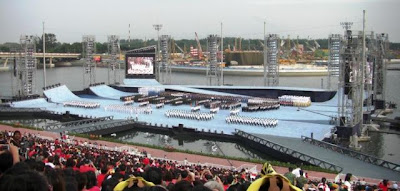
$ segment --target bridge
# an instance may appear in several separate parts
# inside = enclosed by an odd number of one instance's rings
[[[50,61],[49,63],[51,68],[52,64],[53,66],[53,58],[64,58],[79,59],[81,55],[82,54],[76,53],[45,53],[45,57],[49,59]],[[8,60],[13,58],[16,57],[24,56],[24,53],[18,53],[4,52],[0,52],[0,60],[1,58],[5,59],[3,66],[1,67],[3,70],[7,69],[7,66]],[[34,53],[33,56],[37,58],[43,58],[43,53]]]
[[[76,59],[80,58],[81,54],[77,53],[45,53],[45,57],[48,58],[76,58]],[[24,53],[19,54],[19,53],[4,52],[0,52],[0,58],[13,58],[15,56],[24,56]],[[43,58],[43,53],[34,53],[33,55],[34,57]]]

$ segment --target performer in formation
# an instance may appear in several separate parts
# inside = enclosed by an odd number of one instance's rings
[[[152,113],[152,109],[150,105],[149,105],[146,107],[137,107],[121,105],[109,105],[105,107],[104,106],[105,111],[119,112],[124,113],[130,114],[139,113],[150,114]]]
[[[310,97],[302,96],[284,95],[278,98],[280,102],[281,105],[289,106],[302,107],[307,107],[311,105],[311,101]]]
[[[63,102],[63,106],[66,107],[74,107],[90,109],[99,108],[100,106],[100,104],[96,102],[77,101],[66,101],[68,102]]]
[[[242,109],[243,112],[249,112],[258,111],[275,110],[280,108],[280,104],[278,103],[279,104],[268,105],[270,104],[264,105],[255,105],[244,107]]]
[[[186,119],[199,120],[210,120],[214,118],[214,114],[201,112],[194,112],[182,110],[167,110],[169,111],[165,112],[165,116],[169,118],[169,117]]]
[[[278,123],[278,120],[276,119],[263,118],[253,117],[240,116],[236,115],[232,115],[226,118],[226,123],[230,124],[231,123],[240,124],[251,125],[267,127],[276,127]]]

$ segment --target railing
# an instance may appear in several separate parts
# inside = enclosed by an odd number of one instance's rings
[[[261,159],[259,158],[261,157],[256,154],[250,151],[239,144],[235,144],[235,148],[242,152],[248,156],[253,159]]]
[[[44,110],[40,108],[21,108],[5,107],[0,107],[0,112],[18,112],[22,113],[25,112],[43,112]]]
[[[77,133],[81,133],[79,134],[95,131],[102,130],[115,127],[132,124],[136,121],[132,120],[117,120],[115,121],[111,121],[103,123],[94,124],[90,126],[83,126],[79,128],[76,128],[68,130],[70,132]]]
[[[400,125],[400,120],[386,118],[372,117],[370,118],[374,121],[385,122],[393,124],[394,126],[396,125]]]
[[[400,172],[400,165],[387,161],[380,159],[370,155],[365,154],[339,146],[329,143],[322,141],[317,140],[304,136],[301,137],[304,142],[307,142],[314,145],[335,151],[342,154],[355,158],[365,162],[383,167],[399,172]]]
[[[82,120],[74,121],[63,123],[52,123],[48,124],[43,128],[46,130],[54,130],[63,128],[68,127],[80,126],[86,124],[91,124],[100,122],[105,121],[112,120],[113,118],[113,116],[108,116],[104,117],[90,119],[86,119]]]
[[[312,165],[318,166],[322,168],[327,169],[338,172],[342,172],[343,168],[334,164],[321,160],[305,154],[299,152],[286,147],[258,137],[248,133],[242,131],[237,129],[235,129],[235,133],[236,135],[249,140],[255,142],[271,149],[275,150],[279,152],[293,157],[308,163]]]

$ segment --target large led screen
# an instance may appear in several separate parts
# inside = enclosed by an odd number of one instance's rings
[[[146,74],[153,75],[154,73],[154,57],[127,57],[127,74],[135,75]]]

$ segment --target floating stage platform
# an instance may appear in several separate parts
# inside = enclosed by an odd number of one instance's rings
[[[15,108],[35,108],[42,111],[48,111],[52,113],[75,115],[83,119],[79,121],[55,124],[51,124],[46,127],[47,130],[58,132],[64,130],[75,131],[79,133],[110,134],[115,131],[126,131],[132,129],[150,129],[154,131],[189,134],[193,136],[211,137],[225,139],[236,140],[245,144],[251,145],[256,149],[264,150],[282,156],[279,158],[287,158],[329,169],[345,172],[351,172],[356,175],[363,176],[392,179],[400,175],[396,165],[394,170],[378,164],[392,164],[375,160],[377,164],[373,164],[348,156],[305,142],[303,138],[313,136],[313,140],[320,141],[330,136],[334,126],[331,122],[337,114],[337,97],[334,92],[317,89],[270,87],[248,87],[224,86],[220,87],[192,86],[162,85],[153,79],[125,79],[124,85],[114,86],[101,85],[92,87],[75,94],[64,85],[45,90],[44,94],[46,98],[39,98],[12,102],[11,106]],[[240,116],[266,118],[273,118],[279,121],[277,127],[266,127],[240,124],[226,123],[225,118],[230,115],[230,110],[221,110],[210,120],[196,120],[177,118],[169,118],[165,116],[165,112],[172,109],[190,111],[191,107],[187,105],[173,105],[167,104],[163,107],[157,109],[154,104],[149,106],[153,109],[148,114],[124,113],[111,111],[104,109],[110,105],[123,105],[119,98],[123,96],[135,95],[140,87],[156,87],[171,91],[223,96],[233,96],[248,97],[253,96],[275,98],[280,95],[301,95],[310,96],[313,101],[311,106],[303,108],[283,106],[276,110],[249,112],[240,112]],[[62,106],[65,101],[82,101],[99,103],[101,107],[90,109]],[[186,132],[177,131],[173,128],[178,126],[182,124],[187,128]],[[209,112],[210,110],[201,105],[200,112]],[[136,107],[139,103],[134,102],[132,106]],[[257,137],[258,141],[254,141],[251,137]]]
[[[332,129],[335,126],[330,123],[337,111],[335,98],[325,102],[314,103],[309,107],[300,110],[296,107],[282,106],[277,110],[253,112],[241,112],[240,116],[267,118],[273,118],[279,121],[278,126],[271,128],[267,127],[237,124],[227,124],[225,118],[230,115],[230,110],[221,110],[216,114],[212,120],[208,121],[174,118],[168,118],[163,114],[167,111],[173,109],[190,111],[190,105],[178,105],[180,106],[166,105],[163,108],[157,109],[152,105],[152,114],[135,114],[106,111],[105,107],[109,105],[124,104],[119,99],[120,95],[116,95],[112,98],[103,96],[83,94],[78,96],[73,93],[64,85],[43,91],[48,100],[41,98],[17,102],[13,102],[13,107],[24,108],[40,108],[51,111],[61,113],[67,112],[78,115],[82,117],[97,117],[114,116],[114,119],[119,119],[138,118],[139,121],[155,124],[162,124],[170,127],[182,124],[186,127],[205,131],[222,132],[225,134],[232,134],[236,129],[240,129],[250,133],[254,133],[299,138],[302,136],[310,136],[312,132],[315,139],[321,140],[325,137],[329,137]],[[242,96],[242,95],[218,92],[194,88],[167,85],[162,87],[168,90],[214,95],[235,96]],[[64,107],[62,103],[66,101],[83,101],[100,103],[100,108],[90,109],[72,107]],[[110,87],[102,89],[102,95],[109,95],[116,90]],[[202,112],[210,112],[203,105],[200,110]],[[124,85],[123,88],[128,88],[128,85]],[[138,103],[134,103],[133,106],[138,106]]]

